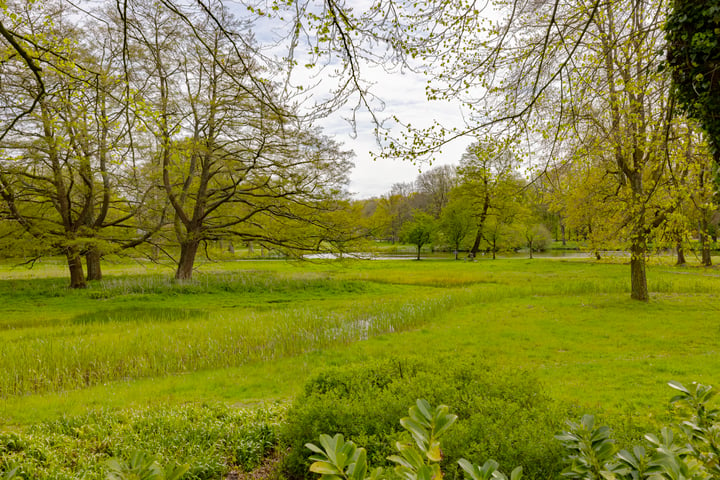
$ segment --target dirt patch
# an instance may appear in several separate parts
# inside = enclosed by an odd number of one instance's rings
[[[225,480],[277,480],[279,477],[279,466],[281,461],[286,455],[285,451],[280,452],[274,451],[272,454],[264,458],[262,464],[253,470],[248,472],[237,470],[231,471],[225,478]]]

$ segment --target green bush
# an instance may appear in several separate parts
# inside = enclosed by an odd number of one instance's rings
[[[505,371],[492,368],[477,360],[402,358],[329,369],[316,374],[306,383],[304,391],[294,402],[280,431],[281,442],[291,450],[283,463],[283,473],[292,479],[311,478],[305,444],[315,442],[321,433],[341,433],[348,439],[366,448],[368,464],[378,466],[389,465],[387,457],[395,453],[394,445],[397,440],[406,439],[398,421],[418,398],[425,398],[431,405],[445,404],[460,418],[443,439],[443,459],[441,466],[447,478],[462,478],[456,462],[462,457],[479,464],[492,457],[502,465],[522,466],[526,478],[535,479],[555,477],[562,469],[561,449],[553,437],[561,428],[564,419],[571,415],[569,408],[552,401],[543,391],[536,379],[522,371]]]

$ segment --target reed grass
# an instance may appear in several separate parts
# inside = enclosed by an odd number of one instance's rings
[[[343,310],[312,307],[281,309],[262,312],[210,312],[201,310],[144,308],[136,307],[83,314],[59,326],[8,330],[2,333],[3,341],[0,345],[0,396],[25,395],[88,387],[112,380],[168,375],[199,370],[237,366],[254,361],[266,361],[340,344],[366,339],[378,334],[405,330],[427,322],[451,306],[467,302],[473,297],[467,292],[438,292],[426,298],[359,300]]]

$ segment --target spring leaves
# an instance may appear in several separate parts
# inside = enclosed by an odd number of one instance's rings
[[[333,437],[324,434],[320,436],[320,446],[309,443],[305,446],[315,453],[310,458],[313,462],[309,471],[322,475],[321,480],[384,480],[390,478],[398,478],[404,480],[440,480],[443,475],[439,464],[443,457],[440,440],[457,419],[456,415],[448,413],[448,407],[443,405],[433,408],[425,399],[420,399],[409,410],[409,416],[401,419],[400,423],[411,436],[415,443],[396,442],[397,455],[393,455],[388,458],[396,464],[395,468],[386,472],[381,468],[377,468],[368,473],[368,468],[365,449],[357,447],[353,442],[345,440],[342,434],[337,434]],[[498,464],[490,459],[482,466],[475,465],[462,458],[458,463],[465,472],[467,480],[507,480],[506,476],[497,470]],[[522,468],[518,467],[512,472],[510,480],[520,480]]]

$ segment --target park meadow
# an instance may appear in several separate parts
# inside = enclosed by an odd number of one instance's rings
[[[453,378],[466,379],[485,371],[495,380],[477,379],[551,403],[541,409],[554,415],[541,433],[550,444],[565,422],[586,413],[598,415],[631,439],[672,419],[669,382],[713,384],[719,367],[720,331],[716,319],[720,274],[713,268],[673,265],[661,257],[652,259],[648,268],[650,303],[630,300],[627,259],[482,259],[472,262],[435,257],[422,260],[246,261],[203,263],[191,281],[176,282],[167,268],[124,261],[108,262],[104,278],[85,289],[68,289],[63,268],[48,258],[32,267],[4,264],[0,282],[0,423],[0,454],[3,470],[25,471],[30,478],[105,478],[108,458],[130,458],[137,449],[166,461],[189,465],[185,478],[222,478],[234,471],[251,470],[289,446],[287,427],[303,415],[297,404],[323,377],[337,378],[348,371],[355,380],[369,371],[384,371],[390,383],[405,370],[436,377],[402,389],[410,396],[430,396],[456,410],[461,408]],[[400,396],[404,412],[415,400]],[[547,467],[537,477],[558,473]],[[363,409],[371,410],[374,402],[365,400]],[[312,418],[326,415],[318,406]]]

